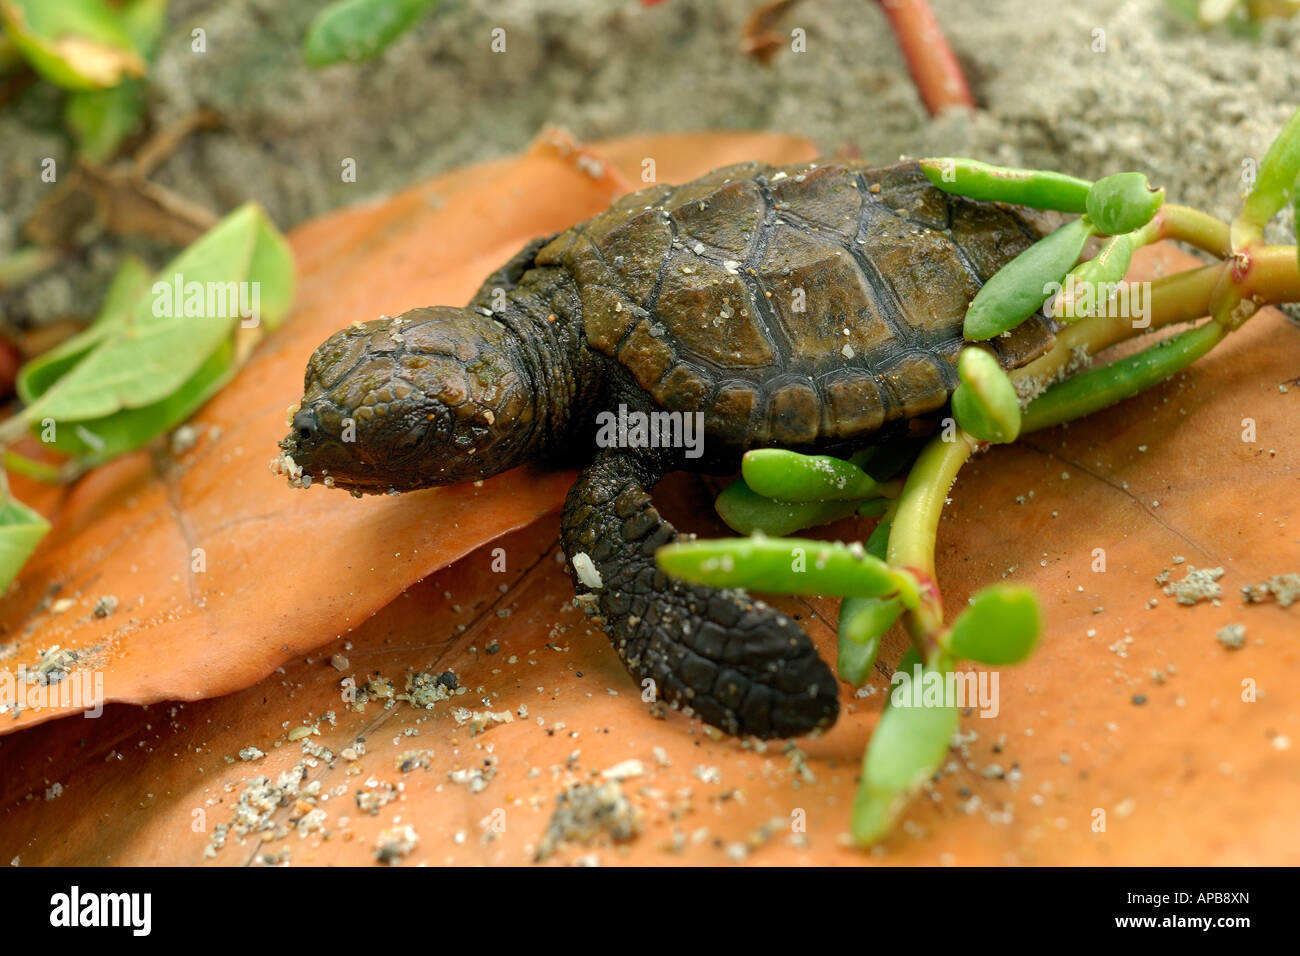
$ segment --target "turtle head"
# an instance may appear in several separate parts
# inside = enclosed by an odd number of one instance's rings
[[[351,490],[354,494],[396,492],[486,478],[530,458],[536,408],[518,337],[502,323],[472,310],[440,307],[415,309],[398,317],[358,323],[332,335],[313,354],[306,371],[303,400],[290,411],[290,432],[281,443],[276,469],[298,487],[318,483]]]

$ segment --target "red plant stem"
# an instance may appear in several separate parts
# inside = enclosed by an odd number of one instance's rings
[[[1300,263],[1294,246],[1278,246],[1259,244],[1247,248],[1239,263],[1240,274],[1234,276],[1242,294],[1263,303],[1272,304],[1300,301]]]
[[[931,116],[948,107],[959,106],[975,109],[975,103],[961,67],[926,0],[878,0],[893,30],[914,82]]]

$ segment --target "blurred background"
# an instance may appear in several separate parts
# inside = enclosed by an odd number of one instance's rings
[[[1055,6],[1036,0],[932,0],[934,12],[969,82],[978,111],[948,110],[932,118],[922,102],[881,6],[871,0],[808,0],[769,5],[777,45],[762,58],[744,48],[745,23],[762,4],[754,0],[493,0],[443,0],[373,60],[318,67],[304,61],[303,39],[326,0],[172,0],[140,91],[139,117],[117,143],[93,147],[97,168],[139,171],[150,209],[127,225],[92,208],[121,182],[53,203],[41,166],[50,159],[66,174],[88,150],[69,129],[67,92],[26,70],[10,49],[0,90],[0,332],[29,356],[92,316],[124,250],[157,267],[203,225],[251,198],[260,202],[283,230],[326,210],[380,195],[454,166],[521,150],[545,123],[560,124],[582,140],[655,130],[764,129],[808,136],[826,153],[845,153],[884,163],[903,155],[962,154],[1002,163],[1050,167],[1087,177],[1136,168],[1169,188],[1169,197],[1229,216],[1246,188],[1242,170],[1264,150],[1294,105],[1300,85],[1300,21],[1284,17],[1209,27],[1195,23],[1195,4],[1150,0],[1104,0]],[[345,181],[341,166],[355,159],[355,181]],[[792,50],[794,31],[802,31],[803,50]]]

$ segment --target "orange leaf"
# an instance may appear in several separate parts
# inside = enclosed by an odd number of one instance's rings
[[[676,713],[654,720],[599,629],[573,608],[553,515],[484,546],[417,585],[314,655],[285,654],[283,672],[219,699],[139,708],[112,704],[98,720],[64,719],[0,740],[0,859],[23,864],[371,864],[382,831],[410,825],[419,839],[401,863],[520,864],[532,860],[561,791],[571,783],[625,776],[621,791],[641,816],[641,834],[627,842],[560,847],[546,862],[564,863],[595,852],[603,863],[918,864],[1288,864],[1300,859],[1300,832],[1291,824],[1300,791],[1295,765],[1300,660],[1294,644],[1299,606],[1243,605],[1238,588],[1296,568],[1299,452],[1294,442],[1296,330],[1272,311],[1260,314],[1180,378],[1083,421],[988,450],[962,472],[940,531],[939,575],[950,608],[1003,575],[1036,589],[1045,607],[1044,641],[1027,664],[999,670],[999,714],[962,718],[967,740],[929,798],[915,802],[879,857],[843,845],[861,755],[889,685],[877,672],[864,699],[844,686],[839,724],[793,751],[715,737]],[[408,673],[449,671],[466,691],[425,709],[373,700],[357,713],[342,697],[341,681],[386,678],[402,694]],[[357,503],[312,492],[290,539],[266,543],[281,565],[323,566],[331,510],[350,511]],[[655,497],[679,528],[721,534],[704,481],[677,474]],[[301,763],[304,769],[256,828],[205,851],[259,775],[274,785]],[[1188,565],[1224,568],[1222,606],[1179,607],[1153,580],[1166,567],[1177,581]],[[773,604],[800,617],[826,658],[833,659],[835,601],[777,598]],[[440,503],[429,494],[387,503],[402,509],[383,530],[389,550]],[[296,607],[262,593],[266,645],[295,636]],[[662,145],[624,142],[604,152],[632,179],[642,157],[658,155],[662,178],[671,164]],[[221,457],[207,452],[213,489],[194,489],[189,501],[237,479],[234,498],[262,479],[220,469]],[[529,489],[525,482],[482,491],[478,505],[495,512]],[[1188,267],[1189,257],[1162,247],[1141,261],[1147,272]],[[408,565],[376,553],[374,575],[356,574],[357,588],[381,575],[408,578]],[[1214,639],[1219,627],[1236,622],[1246,626],[1246,647],[1228,651]],[[897,662],[906,640],[896,629],[885,637],[881,662]],[[860,536],[870,525],[848,522],[825,530],[828,537]],[[232,614],[235,595],[211,593],[208,606]],[[1242,442],[1242,417],[1253,417],[1259,442]],[[156,667],[169,667],[170,644],[152,648]],[[250,441],[253,417],[223,453]],[[316,809],[323,829],[296,827]],[[245,763],[237,754],[251,746],[266,756]],[[159,479],[138,464],[140,489]],[[492,568],[498,546],[507,558],[504,574]],[[1093,571],[1097,547],[1105,550],[1106,571]],[[105,522],[115,499],[100,492]],[[88,570],[81,591],[100,590]],[[311,289],[330,268],[323,257]],[[50,549],[74,554],[66,539]]]
[[[102,675],[104,699],[136,703],[209,697],[247,687],[280,665],[354,628],[415,582],[481,544],[557,508],[573,475],[520,469],[482,484],[359,500],[325,490],[293,491],[268,468],[286,428],[285,408],[299,398],[307,358],[328,334],[354,321],[434,303],[463,303],[486,276],[529,240],[601,211],[632,178],[639,182],[642,156],[658,156],[661,177],[694,178],[713,166],[757,156],[788,163],[813,154],[804,140],[760,134],[675,136],[612,142],[606,155],[625,173],[592,176],[592,153],[576,146],[557,150],[555,134],[525,155],[449,173],[378,203],[358,206],[306,223],[290,235],[301,279],[295,315],[255,354],[236,379],[192,420],[200,442],[185,454],[139,453],[99,469],[65,493],[15,482],[16,494],[51,518],[55,527],[0,606],[4,636],[0,659],[11,675],[20,667],[34,669],[42,652],[54,647],[80,656],[62,688],[0,682],[1,734],[84,708],[71,692],[84,675]],[[118,598],[116,611],[100,619],[91,610],[104,595]],[[18,691],[35,705],[11,714]]]

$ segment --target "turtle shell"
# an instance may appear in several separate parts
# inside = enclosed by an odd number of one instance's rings
[[[1057,224],[1050,216],[1023,209],[960,199],[935,190],[914,162],[875,168],[851,160],[774,167],[751,163],[729,166],[680,187],[651,187],[622,198],[606,212],[563,232],[536,254],[538,266],[562,266],[575,278],[581,296],[584,330],[591,347],[620,363],[659,406],[672,411],[704,411],[707,435],[737,449],[762,446],[813,447],[843,443],[944,406],[955,384],[962,322],[969,300],[996,270]],[[1052,343],[1056,325],[1039,314],[989,345],[1004,367],[1016,367],[1042,354]]]

